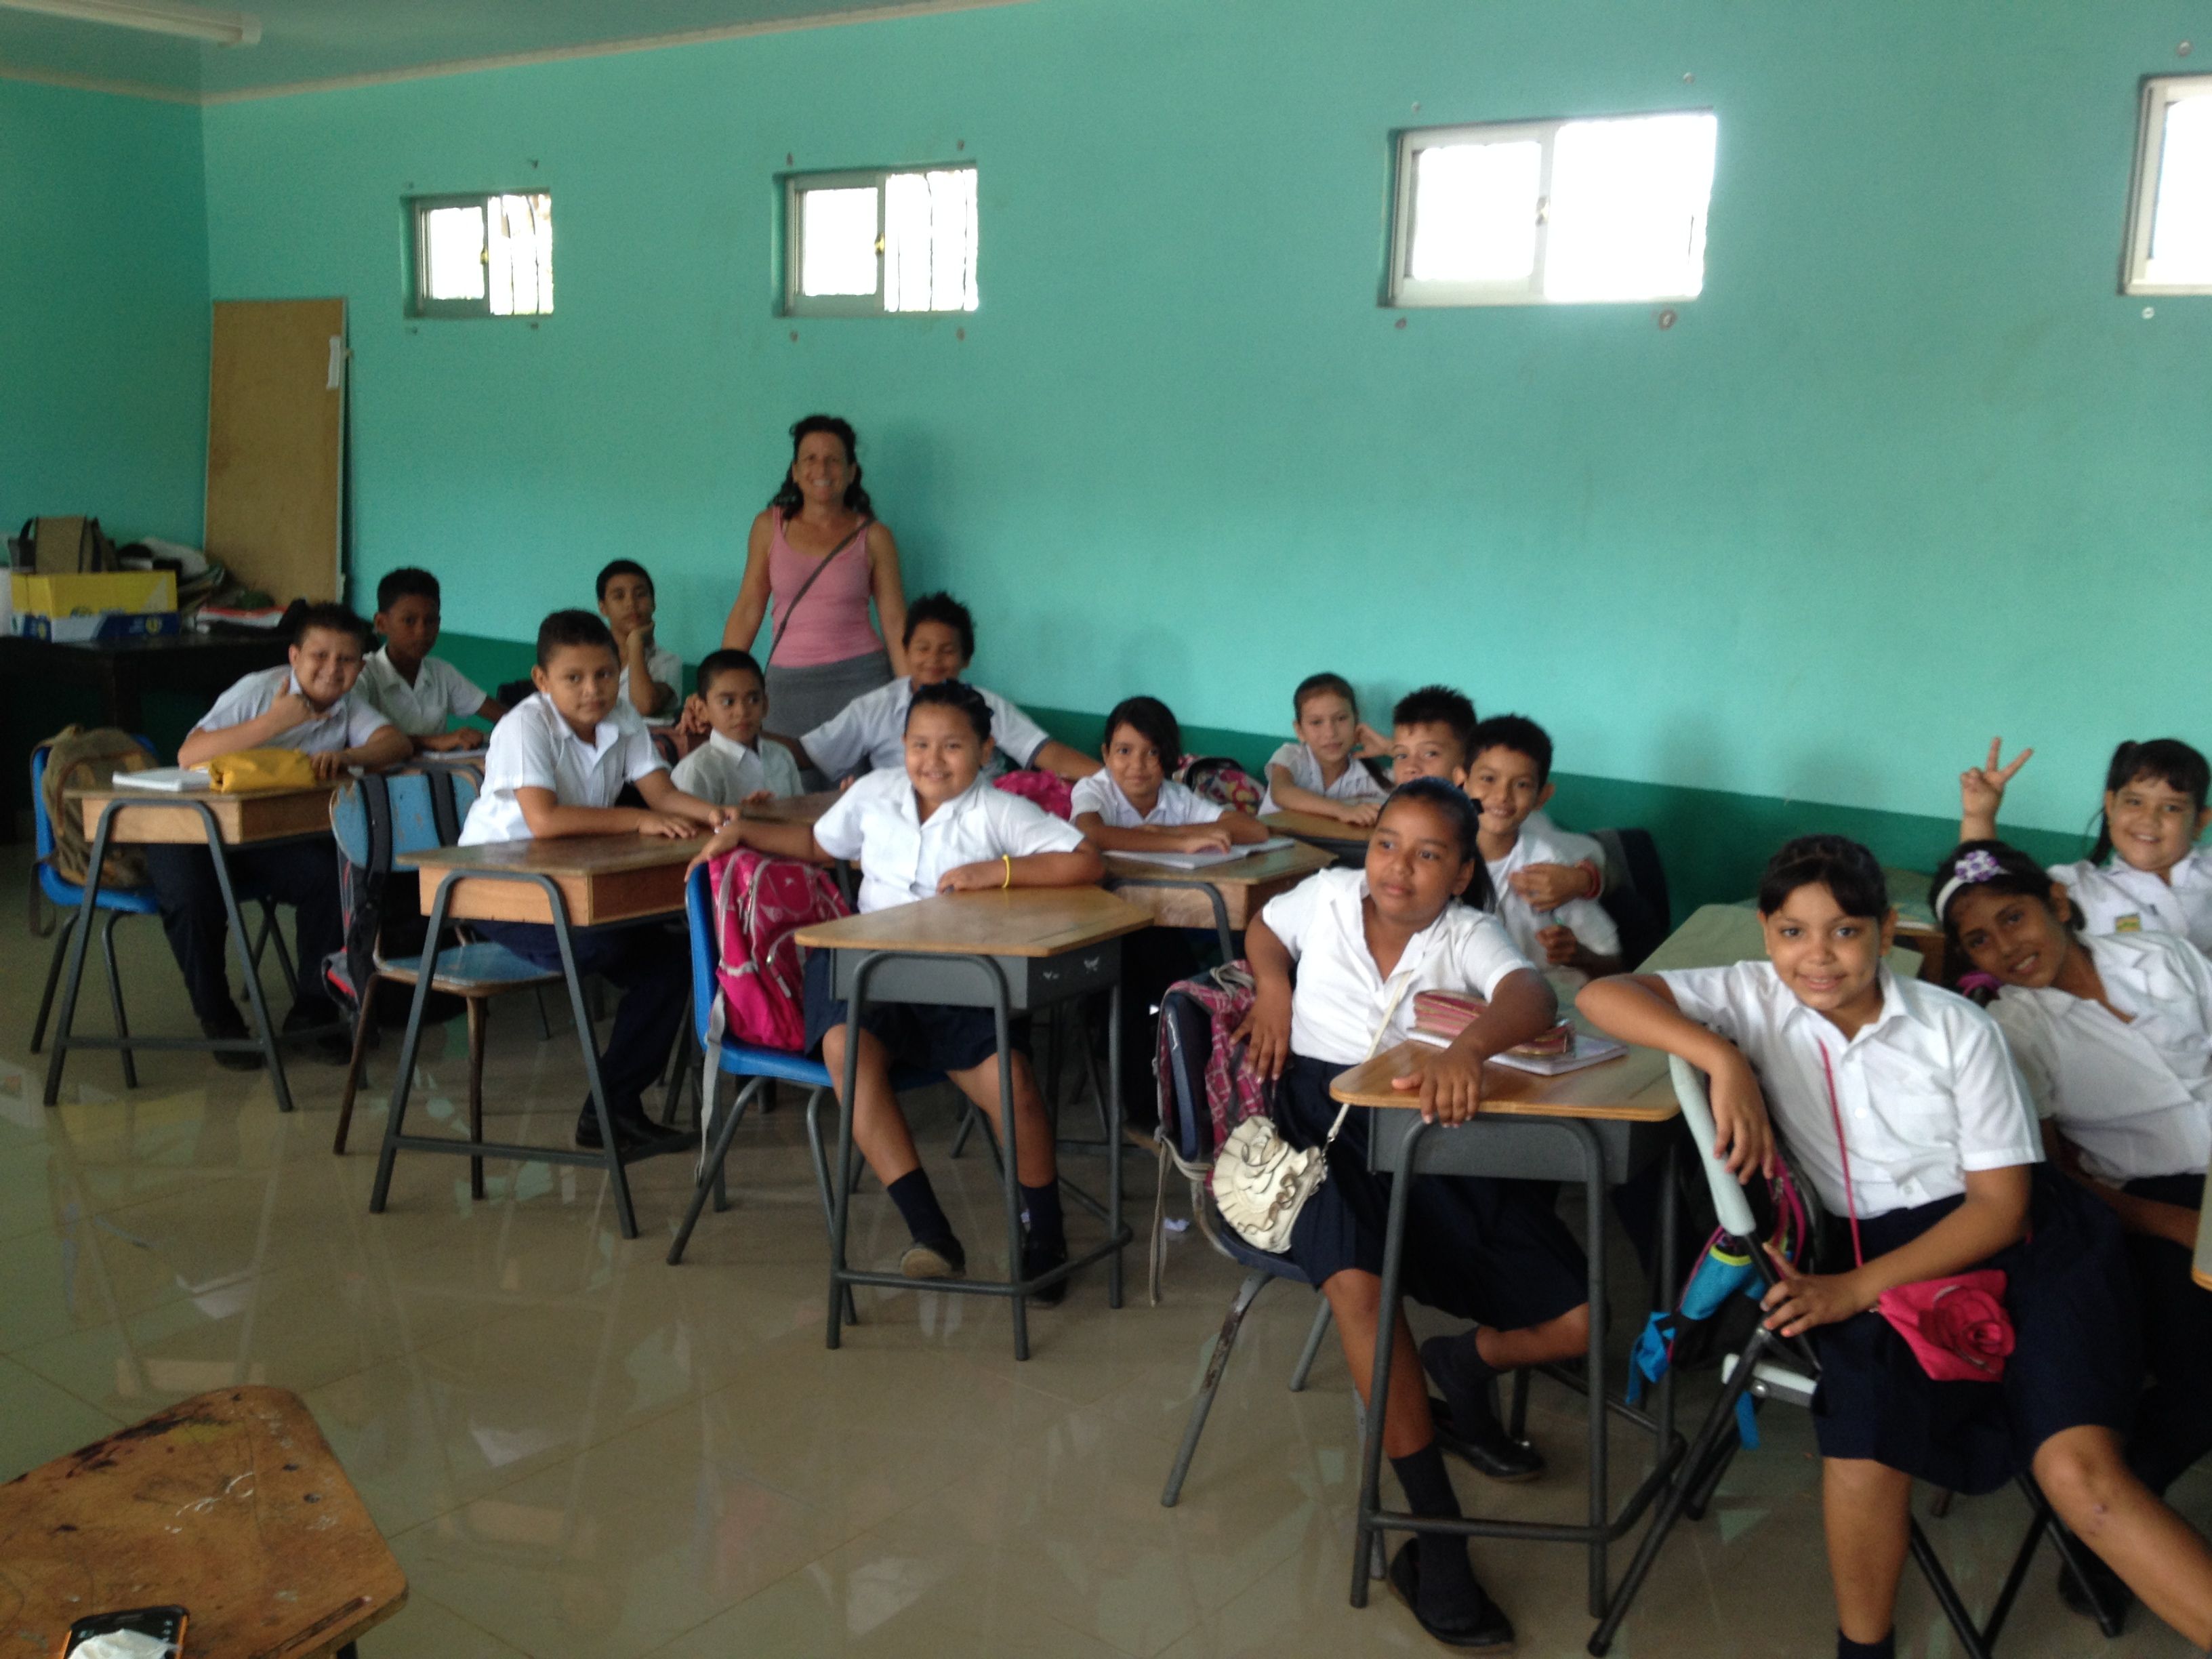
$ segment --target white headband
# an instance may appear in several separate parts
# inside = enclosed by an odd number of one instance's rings
[[[1954,865],[1953,876],[1939,890],[1933,906],[1934,914],[1939,926],[1944,922],[1948,904],[1962,888],[1993,879],[2002,873],[2002,866],[1993,854],[1984,849],[1978,849],[1960,858]]]

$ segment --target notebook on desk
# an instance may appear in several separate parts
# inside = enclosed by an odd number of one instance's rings
[[[150,769],[135,772],[118,772],[112,780],[116,787],[167,793],[206,792],[211,786],[211,778],[204,769],[171,768]]]
[[[1197,870],[1295,846],[1292,837],[1272,836],[1260,843],[1234,846],[1226,852],[1118,852],[1116,856],[1139,862],[1183,871]]]

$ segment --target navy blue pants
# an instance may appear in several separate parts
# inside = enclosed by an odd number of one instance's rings
[[[660,1076],[675,1037],[690,1007],[690,969],[686,941],[659,927],[611,927],[571,929],[570,943],[579,974],[598,974],[623,991],[608,1042],[599,1060],[610,1112],[618,1117],[642,1116],[641,1096]],[[476,921],[471,929],[539,966],[558,970],[561,964],[556,930],[549,924]]]
[[[249,918],[248,902],[264,895],[295,909],[295,957],[298,975],[294,1006],[317,1020],[339,1018],[321,979],[324,958],[343,947],[343,927],[336,851],[328,836],[228,850],[227,861],[242,916]],[[227,921],[210,852],[204,844],[148,845],[143,850],[166,935],[185,979],[194,1014],[205,1024],[231,1025],[243,1018],[231,996],[226,957]]]
[[[2169,1240],[2130,1232],[2125,1237],[2142,1317],[2144,1353],[2152,1383],[2142,1396],[2125,1453],[2130,1468],[2153,1492],[2162,1495],[2174,1480],[2212,1449],[2212,1293],[2193,1282],[2191,1251]],[[2205,1181],[2202,1175],[2176,1175],[2130,1181],[2124,1190],[2133,1195],[2194,1209],[2203,1206]]]

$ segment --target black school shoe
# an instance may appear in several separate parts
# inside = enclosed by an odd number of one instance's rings
[[[352,1030],[332,1003],[294,1004],[281,1024],[280,1038],[289,1041],[306,1038],[305,1045],[315,1059],[324,1064],[347,1065],[351,1060]]]
[[[1024,1240],[1020,1270],[1023,1280],[1034,1279],[1065,1265],[1070,1255],[1064,1242],[1054,1247],[1040,1247],[1033,1242]],[[1025,1299],[1030,1304],[1048,1309],[1061,1304],[1066,1295],[1070,1279],[1065,1276],[1029,1292]]]
[[[1427,1634],[1445,1646],[1490,1655],[1494,1659],[1504,1659],[1516,1652],[1516,1637],[1513,1626],[1501,1608],[1476,1584],[1480,1606],[1468,1618],[1448,1625],[1431,1622],[1421,1613],[1419,1602],[1419,1539],[1408,1539],[1390,1562],[1388,1578],[1391,1589],[1407,1607]]]
[[[1538,1478],[1546,1468],[1544,1458],[1532,1446],[1512,1438],[1504,1429],[1491,1397],[1495,1375],[1482,1365],[1477,1376],[1460,1360],[1459,1337],[1437,1337],[1421,1345],[1419,1352],[1424,1368],[1443,1391],[1444,1399],[1430,1401],[1436,1442],[1440,1449],[1463,1460],[1488,1479],[1504,1483],[1523,1483]]]
[[[254,1072],[264,1068],[264,1057],[258,1051],[242,1049],[211,1051],[210,1057],[220,1068],[237,1072]],[[210,1040],[246,1040],[252,1036],[242,1018],[234,1012],[227,1019],[202,1019],[200,1023],[204,1035]]]
[[[2091,1584],[2086,1587],[2071,1569],[2062,1564],[2057,1577],[2057,1587],[2061,1601],[2070,1612],[2082,1618],[2095,1620],[2100,1617],[2099,1603],[2113,1612],[2119,1627],[2124,1631],[2127,1613],[2136,1600],[2132,1591],[2112,1569],[2077,1541],[2075,1546],[2084,1559],[2084,1571]]]
[[[693,1138],[688,1132],[657,1125],[644,1116],[612,1114],[617,1151],[623,1155],[650,1156],[681,1151],[691,1145]],[[580,1116],[574,1129],[574,1143],[580,1150],[597,1152],[605,1150],[598,1115],[588,1105]]]
[[[921,1280],[963,1278],[966,1270],[965,1250],[957,1237],[948,1235],[940,1239],[913,1242],[900,1258],[900,1272],[907,1279]]]

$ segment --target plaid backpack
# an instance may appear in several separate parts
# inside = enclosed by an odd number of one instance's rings
[[[1054,774],[1040,769],[1023,769],[1005,773],[993,780],[994,787],[1029,801],[1064,821],[1073,819],[1072,785]]]
[[[794,860],[769,857],[751,849],[738,848],[714,858],[708,866],[717,952],[717,994],[709,1018],[707,1046],[710,1057],[725,1036],[744,1044],[793,1053],[801,1049],[805,1037],[804,981],[800,950],[793,936],[802,927],[851,914],[828,872]]]
[[[1233,760],[1220,757],[1185,757],[1173,775],[1202,798],[1232,811],[1257,814],[1266,794],[1265,786]]]
[[[1268,1113],[1271,1105],[1261,1082],[1242,1063],[1242,1046],[1231,1040],[1255,1000],[1255,981],[1242,960],[1170,986],[1161,1000],[1155,1070],[1158,1091],[1159,1125],[1155,1133],[1159,1169],[1149,1265],[1152,1302],[1158,1304],[1164,1263],[1164,1201],[1170,1165],[1189,1182],[1194,1216],[1205,1206],[1215,1156],[1235,1127],[1248,1118]]]

